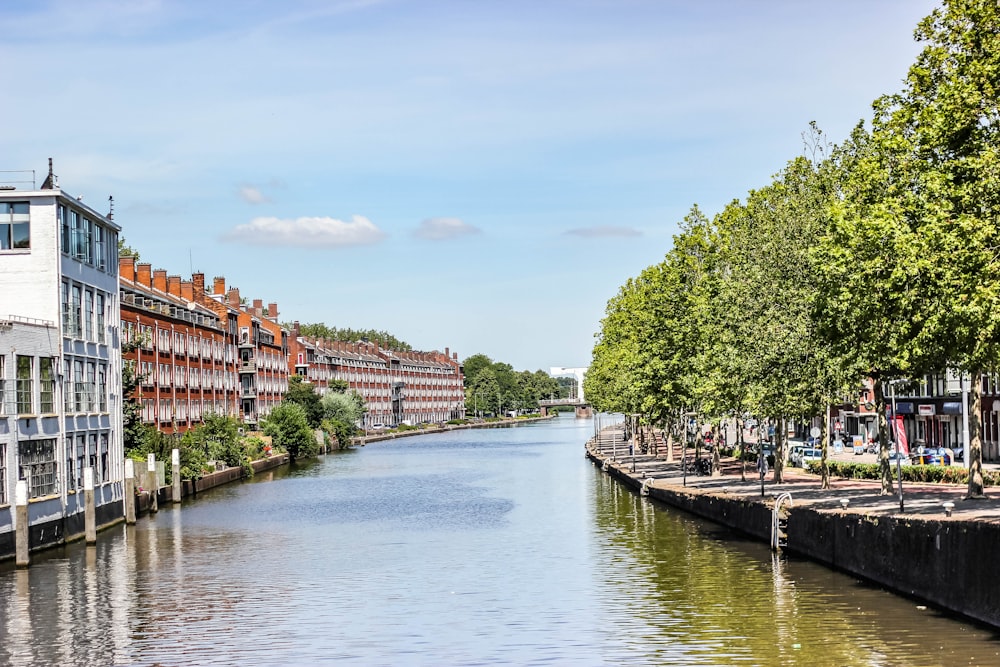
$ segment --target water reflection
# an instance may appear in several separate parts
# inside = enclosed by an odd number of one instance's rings
[[[97,547],[75,544],[37,556],[30,570],[0,569],[0,664],[309,664],[319,662],[366,665],[427,664],[945,665],[997,663],[997,645],[987,632],[916,609],[915,605],[809,563],[774,558],[767,548],[629,493],[585,461],[580,450],[591,423],[569,419],[538,427],[444,434],[341,453],[199,496],[181,509],[170,506],[134,525],[102,533]]]
[[[649,658],[679,664],[834,665],[936,665],[997,664],[1000,654],[992,632],[949,620],[918,605],[812,563],[771,554],[766,547],[680,513],[663,510],[647,499],[640,499],[604,477],[596,480],[596,535],[609,564],[602,600],[631,595],[640,599],[631,612],[633,624],[624,659]]]

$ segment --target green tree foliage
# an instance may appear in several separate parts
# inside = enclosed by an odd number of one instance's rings
[[[539,408],[539,400],[559,395],[560,387],[558,381],[541,370],[533,371],[515,371],[509,363],[495,362],[486,355],[480,353],[470,356],[463,362],[464,382],[466,389],[466,410],[471,413],[477,411],[477,400],[479,412],[498,413],[502,407],[503,411],[512,410],[534,410]]]
[[[315,387],[301,376],[294,375],[289,377],[288,390],[283,397],[283,401],[298,404],[303,408],[308,423],[311,428],[318,428],[323,417],[323,409],[321,405],[321,398]]]
[[[139,252],[127,244],[123,236],[119,236],[118,243],[118,251],[119,257],[133,257],[135,262],[140,262],[140,257]]]
[[[931,285],[921,285],[926,329],[934,343],[924,350],[938,368],[949,364],[978,378],[983,372],[996,370],[1000,356],[1000,225],[1000,7],[995,0],[948,0],[919,24],[914,37],[925,46],[909,72],[902,92],[878,100],[873,127],[875,142],[889,161],[889,186],[883,193],[884,207],[893,213],[896,224],[910,229],[920,262],[916,268]],[[969,497],[982,497],[981,383],[972,382]]]
[[[275,447],[280,448],[287,451],[291,460],[315,456],[319,449],[313,432],[309,425],[305,409],[300,404],[289,401],[284,401],[273,409],[263,422],[263,431],[265,435],[270,436]]]
[[[320,400],[322,419],[339,421],[348,424],[355,425],[362,420],[366,411],[366,407],[363,398],[355,392],[346,393],[328,392]]]
[[[404,341],[398,339],[388,332],[371,329],[361,330],[346,328],[331,327],[323,323],[299,324],[300,335],[317,338],[338,341],[358,342],[367,341],[377,342],[381,348],[402,351],[411,351],[412,347]],[[289,330],[293,328],[293,323],[283,323],[283,327]]]

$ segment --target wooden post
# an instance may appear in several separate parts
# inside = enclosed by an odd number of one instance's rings
[[[92,466],[84,468],[84,493],[85,515],[85,538],[86,544],[91,545],[96,544],[96,513],[94,491],[94,479]]]
[[[29,567],[30,563],[30,556],[28,510],[28,484],[26,480],[20,480],[16,482],[15,495],[15,532],[15,565],[19,568]]]
[[[130,458],[125,458],[125,520],[127,525],[136,523],[135,477],[135,462]]]
[[[176,448],[172,450],[172,499],[173,503],[180,503],[181,501],[182,489],[180,467],[180,454],[179,449]]]
[[[150,513],[154,513],[158,512],[158,482],[156,472],[156,463],[155,454],[150,453],[148,456],[147,467],[147,485],[150,492]]]

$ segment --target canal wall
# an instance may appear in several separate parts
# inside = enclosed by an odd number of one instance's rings
[[[553,415],[515,419],[507,419],[485,422],[475,422],[464,424],[449,424],[440,427],[426,428],[415,428],[402,431],[394,431],[386,433],[352,438],[352,445],[358,445],[363,446],[369,443],[393,440],[399,438],[420,435],[427,435],[455,430],[460,430],[490,428],[499,428],[555,419],[559,415],[554,413]]]
[[[782,507],[787,519],[785,551],[811,559],[832,568],[995,628],[1000,628],[1000,583],[994,572],[993,558],[1000,541],[1000,523],[969,518],[922,518],[877,514],[862,510],[798,507]],[[612,462],[591,447],[586,455],[608,474],[633,491],[770,544],[774,497],[755,497],[680,485],[678,479],[647,482],[621,465]]]

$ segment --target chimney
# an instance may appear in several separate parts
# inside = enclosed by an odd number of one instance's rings
[[[450,358],[450,351],[449,347],[446,346],[445,349],[444,354],[446,358]]]
[[[241,300],[238,288],[233,287],[229,290],[228,295],[228,302],[231,307],[236,308],[240,308],[241,304]]]
[[[134,256],[126,256],[122,257],[119,257],[119,273],[120,277],[131,282],[135,282],[135,260]]]
[[[193,292],[199,298],[203,296],[205,292],[205,277],[204,273],[192,273]]]
[[[253,308],[258,311],[262,309],[263,307],[263,303],[261,299],[254,299],[253,302]]]
[[[214,295],[226,295],[225,282],[225,277],[214,277],[213,292]]]
[[[273,303],[269,303],[267,309],[269,318],[277,321],[278,317],[278,308],[277,304],[272,302]]]
[[[151,264],[147,263],[141,263],[137,265],[137,282],[147,287],[152,287]]]
[[[158,290],[165,293],[167,290],[167,272],[163,269],[157,269],[153,271],[153,287]]]
[[[189,302],[195,302],[194,291],[194,286],[192,281],[181,281],[180,288],[180,294],[182,298]]]
[[[181,276],[167,276],[167,292],[171,295],[181,297]]]
[[[298,337],[300,333],[300,324],[297,320],[293,322],[293,332],[296,337]]]
[[[48,174],[40,189],[45,190],[49,190],[58,188],[58,180],[53,171],[53,160],[50,156],[48,160]]]

